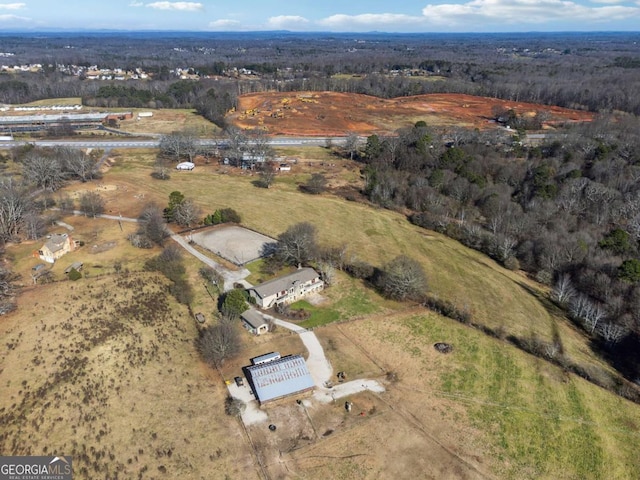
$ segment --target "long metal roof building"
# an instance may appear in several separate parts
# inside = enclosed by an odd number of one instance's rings
[[[246,376],[250,384],[259,403],[262,404],[293,395],[313,390],[315,385],[310,373],[302,356],[298,355],[290,355],[268,362],[249,366],[244,368]]]

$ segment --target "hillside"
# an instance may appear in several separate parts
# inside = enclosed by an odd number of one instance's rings
[[[565,122],[590,121],[595,117],[592,113],[551,106],[458,94],[432,94],[385,99],[359,94],[328,92],[267,92],[247,94],[239,97],[237,111],[228,115],[229,121],[242,128],[264,128],[272,135],[343,135],[349,132],[356,132],[360,135],[389,134],[400,128],[410,126],[419,120],[425,120],[429,126],[451,127],[455,126],[484,129],[496,127],[496,122],[489,121],[495,116],[494,110],[513,110],[520,116],[531,117],[537,114],[544,114],[547,126]]]
[[[30,288],[20,299],[18,311],[0,319],[0,334],[7,349],[2,358],[1,448],[6,453],[53,452],[77,455],[78,478],[148,477],[211,478],[258,478],[266,471],[270,478],[392,478],[427,475],[438,478],[581,478],[636,478],[640,464],[635,447],[640,436],[640,408],[511,345],[418,307],[385,301],[361,283],[344,276],[327,293],[327,308],[337,308],[345,322],[316,329],[334,367],[369,376],[377,375],[388,386],[385,394],[366,392],[352,398],[363,417],[346,417],[340,404],[309,411],[309,421],[318,426],[316,437],[302,429],[294,440],[254,432],[251,444],[238,423],[223,413],[224,385],[217,373],[200,363],[193,346],[197,328],[185,309],[169,300],[163,281],[151,274],[117,273],[111,266],[119,259],[131,271],[140,269],[141,258],[127,245],[126,234],[99,221],[72,217],[65,220],[95,245],[112,244],[109,250],[81,251],[91,275],[73,283],[65,281]],[[252,175],[239,174],[216,165],[198,164],[196,172],[173,173],[169,182],[150,179],[155,154],[116,152],[101,182],[74,185],[66,191],[95,190],[105,197],[108,213],[135,216],[147,201],[166,204],[169,193],[178,189],[208,212],[228,206],[238,210],[247,226],[274,237],[300,220],[316,224],[322,244],[347,246],[348,254],[379,266],[402,252],[420,261],[427,273],[432,293],[470,311],[476,321],[515,337],[548,339],[559,334],[569,357],[593,369],[612,374],[611,369],[592,354],[587,338],[544,302],[545,291],[519,273],[507,271],[486,257],[446,237],[409,224],[401,214],[327,195],[313,196],[300,193],[296,186],[313,172],[325,172],[335,183],[358,186],[360,181],[352,164],[331,167],[316,162],[296,167],[290,176],[280,176],[271,189],[255,188]],[[262,348],[299,348],[284,331],[271,339],[245,339],[247,352]],[[17,270],[26,276],[34,260],[28,257],[32,247],[23,245],[8,248]],[[455,350],[447,356],[432,349],[436,341],[450,342]],[[198,304],[209,316],[215,305],[199,290]],[[198,263],[190,260],[190,273],[196,285]],[[350,308],[336,307],[351,295]],[[138,251],[142,258],[157,251]]]

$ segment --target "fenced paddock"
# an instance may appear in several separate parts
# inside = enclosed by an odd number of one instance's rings
[[[258,259],[262,256],[264,245],[276,242],[276,240],[260,233],[235,225],[222,225],[213,227],[190,234],[187,238],[198,245],[231,262],[238,265],[243,265]]]

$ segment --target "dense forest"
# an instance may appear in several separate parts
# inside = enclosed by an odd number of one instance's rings
[[[511,269],[522,269],[552,288],[554,301],[593,339],[594,345],[630,380],[640,384],[640,121],[640,33],[451,35],[307,34],[136,34],[2,36],[2,48],[13,64],[42,64],[39,73],[0,73],[0,102],[18,103],[53,97],[81,97],[86,105],[110,107],[190,107],[223,127],[225,115],[239,94],[264,90],[330,90],[392,97],[439,92],[463,93],[548,104],[598,112],[597,121],[551,133],[538,145],[525,144],[522,131],[536,126],[502,111],[514,134],[506,138],[475,131],[437,131],[422,122],[389,138],[370,137],[356,159],[362,162],[366,197],[377,205],[406,212],[414,224],[446,233],[471,247],[483,251]],[[98,81],[70,73],[69,65],[149,71],[149,78],[123,81]],[[23,187],[5,179],[0,183],[3,199],[24,199]],[[22,222],[36,229],[37,204],[20,205],[27,214]],[[13,155],[33,168],[41,156],[20,152]],[[1,231],[7,240],[14,235],[12,223]],[[190,72],[190,79],[182,79],[175,73],[177,68]],[[67,178],[77,174],[72,165],[66,165]]]
[[[475,249],[482,251],[511,269],[523,269],[552,288],[552,297],[582,329],[592,336],[594,343],[632,382],[640,379],[639,333],[640,329],[640,137],[640,123],[636,117],[604,115],[589,125],[576,126],[564,133],[550,134],[540,145],[525,146],[516,135],[508,142],[495,142],[495,137],[477,132],[456,135],[431,130],[423,121],[391,138],[369,137],[361,158],[366,185],[365,193],[371,201],[384,207],[409,212],[409,219],[417,225],[442,232]]]

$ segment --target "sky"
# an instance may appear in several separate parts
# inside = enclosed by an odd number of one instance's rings
[[[273,30],[351,32],[509,32],[596,31],[640,31],[640,0],[234,0],[165,1],[143,0],[26,0],[17,2],[0,0],[0,31],[15,30],[97,30],[110,29],[139,31],[147,30],[202,31],[268,31]]]

